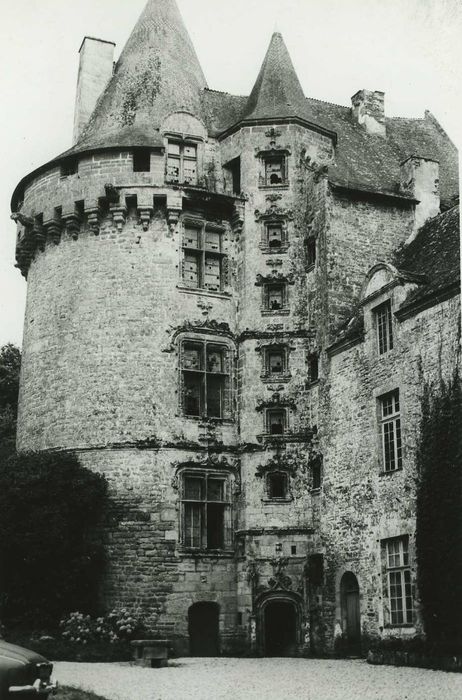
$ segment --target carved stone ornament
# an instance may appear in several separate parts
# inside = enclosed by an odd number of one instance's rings
[[[77,240],[80,232],[80,216],[75,212],[71,212],[62,215],[62,219],[64,226],[66,232],[71,236],[73,240]]]
[[[256,411],[260,412],[267,408],[284,407],[288,407],[295,411],[297,410],[295,399],[292,397],[287,397],[281,396],[280,392],[275,392],[270,399],[261,399],[257,402],[256,407]]]
[[[167,221],[170,233],[173,234],[178,223],[181,213],[181,209],[177,208],[167,208]]]
[[[41,223],[35,221],[32,229],[32,233],[34,240],[36,244],[40,250],[44,250],[46,238],[46,233],[44,228]]]
[[[126,220],[127,213],[127,209],[124,205],[120,205],[116,204],[110,206],[110,210],[112,214],[114,224],[119,232],[122,231],[124,225]]]
[[[266,474],[273,471],[282,471],[287,473],[292,476],[306,463],[306,454],[298,450],[290,451],[279,452],[272,457],[268,462],[258,465],[256,472],[256,476],[260,478]]]
[[[270,274],[265,276],[258,273],[256,279],[255,286],[262,286],[263,284],[272,283],[285,282],[292,285],[295,281],[293,273],[285,274],[280,271],[272,270]]]
[[[305,167],[312,172],[313,172],[315,181],[317,182],[323,177],[327,177],[328,173],[328,164],[323,163],[319,163],[313,159],[308,155],[306,155],[306,151],[302,150],[301,156],[301,160]]]
[[[97,207],[93,207],[85,210],[89,227],[95,236],[99,235],[100,229],[100,224],[102,216],[101,208]]]
[[[171,327],[166,331],[171,334],[171,340],[168,346],[163,348],[161,352],[172,352],[176,349],[175,342],[178,335],[182,333],[191,333],[210,334],[224,336],[231,338],[234,337],[227,322],[219,322],[214,319],[209,319],[207,318],[203,320],[193,321],[186,321],[180,325],[175,327]]]
[[[263,220],[272,219],[278,219],[288,221],[292,221],[294,217],[292,210],[279,207],[273,202],[265,211],[255,210],[255,221],[258,222]]]
[[[271,561],[273,568],[273,575],[268,582],[270,590],[290,590],[292,587],[292,580],[285,572],[285,568],[287,567],[289,560],[285,557],[274,557]]]
[[[266,265],[269,266],[273,266],[278,267],[283,265],[283,260],[279,258],[273,258],[275,259],[270,259],[266,260]]]
[[[282,132],[280,130],[276,129],[273,127],[270,128],[270,129],[265,132],[265,136],[272,139],[275,139],[280,136]]]
[[[139,207],[139,220],[141,224],[144,231],[148,231],[153,209],[152,207]]]
[[[60,221],[56,220],[51,220],[44,223],[45,228],[50,238],[55,245],[58,245],[60,241],[62,227]]]

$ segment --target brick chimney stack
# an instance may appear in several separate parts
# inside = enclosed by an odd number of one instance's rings
[[[359,124],[363,125],[368,133],[382,136],[386,136],[385,114],[384,107],[384,93],[379,91],[360,90],[351,98],[352,104],[352,112],[354,117]]]
[[[80,55],[75,108],[74,121],[73,143],[77,142],[95,107],[98,99],[106,87],[113,73],[113,62],[115,43],[87,36],[83,40],[79,51]]]
[[[430,218],[436,216],[440,211],[439,172],[439,162],[431,159],[414,155],[408,158],[400,164],[401,171],[400,184],[400,188],[402,192],[411,195],[420,202],[416,205],[415,216],[415,220],[413,233],[407,242],[410,242],[415,236],[420,227]]]

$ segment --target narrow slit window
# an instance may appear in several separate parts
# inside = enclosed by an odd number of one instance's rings
[[[393,349],[393,326],[391,306],[390,300],[388,300],[374,309],[376,325],[378,348],[379,354],[382,355]]]
[[[309,269],[315,266],[317,255],[317,246],[316,239],[312,237],[307,239],[306,245],[307,265]]]

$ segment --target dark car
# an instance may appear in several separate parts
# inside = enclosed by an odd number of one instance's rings
[[[8,643],[0,639],[0,700],[27,699],[37,696],[45,698],[56,692],[56,683],[51,680],[53,665],[37,653],[19,646]]]

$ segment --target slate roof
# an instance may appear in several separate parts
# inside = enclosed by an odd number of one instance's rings
[[[421,304],[437,295],[442,298],[453,289],[460,289],[460,257],[459,206],[455,206],[450,209],[429,220],[422,226],[414,240],[396,253],[394,264],[399,272],[423,275],[426,283],[420,285],[412,292],[401,306],[399,311]]]
[[[248,120],[295,117],[303,117],[305,103],[305,99],[303,91],[282,36],[279,32],[274,32],[272,37],[258,77],[242,113],[241,120]]]
[[[164,144],[158,129],[166,114],[184,108],[203,120],[211,136],[219,136],[229,129],[250,121],[297,118],[337,135],[335,161],[329,168],[329,180],[333,185],[372,192],[398,195],[400,176],[400,163],[411,155],[439,160],[442,209],[447,208],[458,191],[458,172],[457,151],[435,118],[427,111],[423,119],[386,118],[386,137],[370,134],[353,119],[351,108],[305,97],[282,37],[278,32],[273,35],[259,75],[250,96],[237,96],[208,89],[193,46],[174,0],[149,0],[125,47],[115,68],[115,72],[79,140],[73,147],[23,178],[12,196],[12,210],[16,209],[24,187],[34,176],[70,156],[107,148],[160,147]]]

